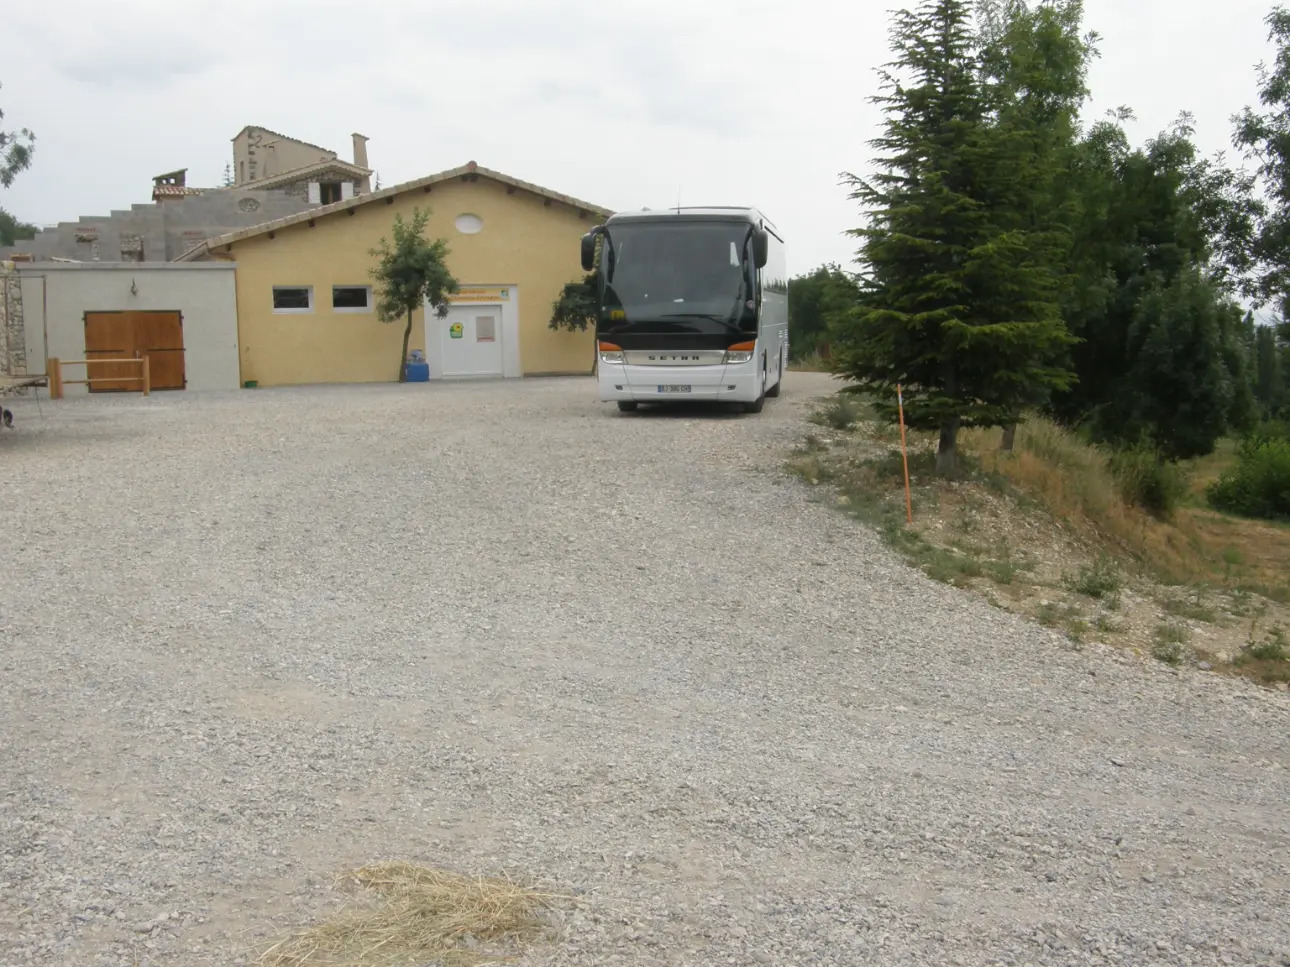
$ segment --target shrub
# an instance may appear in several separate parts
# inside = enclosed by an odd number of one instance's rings
[[[1242,445],[1236,467],[1209,486],[1206,492],[1210,504],[1217,509],[1242,516],[1267,519],[1290,518],[1290,440],[1251,438]]]
[[[834,396],[824,408],[812,416],[812,421],[821,425],[825,425],[837,430],[847,430],[866,415],[867,409],[864,403],[851,394],[840,393]]]
[[[1155,641],[1151,650],[1152,655],[1158,660],[1170,665],[1176,666],[1182,663],[1187,653],[1184,646],[1191,636],[1185,627],[1174,624],[1163,624],[1157,627],[1155,634]]]
[[[1067,585],[1070,590],[1094,599],[1114,598],[1123,587],[1123,578],[1115,562],[1108,557],[1102,556],[1090,567],[1083,567],[1076,577],[1067,579]]]
[[[1276,626],[1270,631],[1265,639],[1257,642],[1253,641],[1249,642],[1243,650],[1243,655],[1238,657],[1238,664],[1242,663],[1242,658],[1246,661],[1252,660],[1273,662],[1290,660],[1290,652],[1285,633],[1280,626]]]
[[[1123,499],[1161,519],[1169,518],[1187,492],[1186,476],[1178,464],[1162,459],[1158,452],[1147,446],[1138,446],[1118,451],[1111,456],[1110,466]]]
[[[1290,440],[1290,423],[1277,420],[1269,420],[1261,423],[1252,428],[1245,436],[1245,443],[1257,444],[1277,440]]]

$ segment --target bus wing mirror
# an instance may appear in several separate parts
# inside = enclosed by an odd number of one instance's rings
[[[752,237],[753,253],[755,265],[759,270],[767,265],[769,252],[769,236],[766,231],[759,229],[754,232]]]
[[[581,241],[581,262],[583,270],[589,272],[594,268],[595,262],[595,251],[597,232],[593,231],[582,236]]]

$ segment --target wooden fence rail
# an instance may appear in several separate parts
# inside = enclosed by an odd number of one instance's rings
[[[84,385],[106,383],[141,383],[142,394],[147,397],[151,391],[149,358],[145,355],[140,357],[112,359],[61,360],[57,358],[48,358],[46,372],[50,399],[63,399],[63,386],[68,385]],[[91,380],[89,376],[89,366],[103,364],[136,364],[140,366],[140,375],[127,377],[101,377]],[[64,380],[62,366],[86,365],[86,378],[77,380]]]

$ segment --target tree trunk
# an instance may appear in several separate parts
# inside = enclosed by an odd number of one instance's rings
[[[413,320],[412,310],[408,309],[407,320],[402,342],[402,351],[400,359],[398,382],[403,383],[407,381],[407,372],[406,367],[408,355],[408,347]]]
[[[1016,423],[1010,423],[1003,428],[1003,434],[1000,449],[1004,452],[1013,452],[1017,427]]]
[[[956,476],[958,467],[957,452],[957,435],[960,425],[960,417],[957,415],[946,418],[941,424],[939,444],[936,460],[936,472],[938,476],[945,478],[952,478]]]

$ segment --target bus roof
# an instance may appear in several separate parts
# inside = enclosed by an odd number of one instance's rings
[[[695,206],[693,207],[675,207],[666,209],[619,212],[614,214],[604,222],[608,226],[629,222],[660,221],[731,221],[751,224],[763,227],[777,235],[779,234],[773,223],[758,209],[746,206]]]

